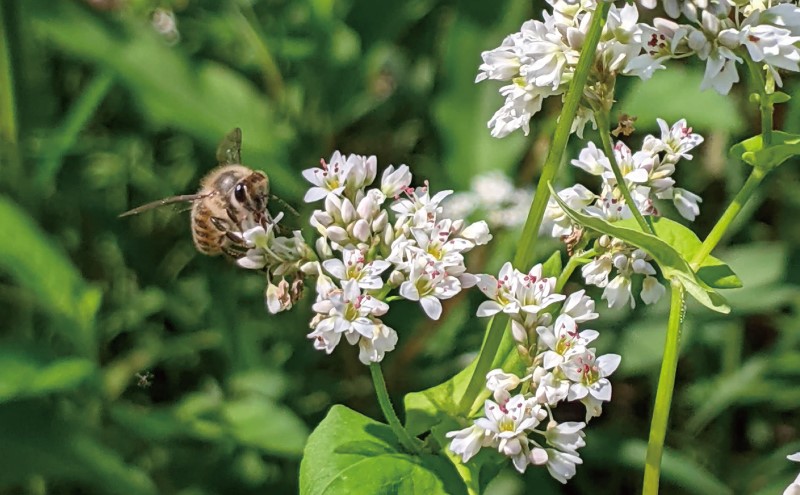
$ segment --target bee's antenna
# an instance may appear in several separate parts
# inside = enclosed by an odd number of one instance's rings
[[[281,199],[281,198],[273,194],[270,194],[270,198],[279,202],[284,206],[294,215],[299,217],[300,215],[298,211],[285,201]]]

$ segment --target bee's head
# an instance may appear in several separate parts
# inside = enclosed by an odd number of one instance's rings
[[[253,171],[252,173],[238,181],[234,186],[232,190],[230,199],[231,203],[234,207],[240,207],[250,212],[259,213],[263,213],[266,209],[269,197],[269,180],[266,174],[260,171]]]

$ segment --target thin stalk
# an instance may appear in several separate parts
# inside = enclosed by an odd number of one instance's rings
[[[702,244],[700,250],[696,253],[691,261],[691,266],[693,270],[697,270],[700,265],[718,244],[721,240],[729,227],[740,212],[745,204],[749,201],[757,189],[766,174],[765,170],[755,167],[743,186],[734,199],[717,222]]]
[[[94,114],[112,87],[114,80],[111,70],[105,69],[99,72],[86,86],[69,110],[54,139],[47,147],[46,154],[37,171],[37,180],[41,183],[48,183],[57,172],[62,158],[75,144],[80,133]]]
[[[610,134],[610,122],[608,110],[598,110],[594,112],[597,123],[600,136],[604,150],[610,164],[619,189],[622,193],[625,201],[629,207],[637,223],[642,231],[653,234],[654,233],[650,225],[644,218],[633,199],[616,160]]]
[[[555,290],[557,292],[561,292],[569,278],[577,267],[586,263],[588,258],[594,256],[594,250],[591,251],[580,256],[576,256],[570,257],[566,265],[557,279]]]
[[[404,448],[410,453],[417,454],[421,454],[418,442],[405,430],[395,412],[390,399],[386,386],[382,371],[379,363],[371,363],[369,367],[377,397],[380,407],[390,427]]]
[[[8,6],[3,6],[4,2],[0,2],[0,141],[4,141],[12,146],[16,146],[18,139],[17,117],[15,99],[13,69],[10,54],[8,35],[8,30],[6,24],[6,18]]]
[[[657,495],[659,487],[660,468],[674,387],[679,351],[682,317],[684,306],[684,294],[683,289],[679,282],[675,280],[671,282],[671,298],[669,318],[666,340],[651,424],[647,452],[642,495]]]
[[[592,15],[591,22],[574,75],[567,92],[554,135],[517,249],[514,260],[514,266],[523,268],[529,266],[534,258],[534,246],[549,198],[549,185],[555,177],[561,163],[571,132],[571,128],[593,64],[597,47],[610,8],[611,2],[599,2],[596,10]],[[488,330],[474,370],[464,394],[459,403],[459,409],[467,414],[485,386],[485,376],[491,368],[503,337],[508,319],[505,315],[498,315],[493,320]]]

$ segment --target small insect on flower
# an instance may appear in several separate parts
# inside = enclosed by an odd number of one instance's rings
[[[149,388],[152,384],[152,380],[154,376],[150,371],[145,370],[145,371],[140,373],[136,373],[135,377],[137,378],[137,386],[141,388]]]
[[[241,129],[236,128],[227,135],[218,147],[216,156],[219,165],[202,179],[200,189],[196,194],[173,196],[143,205],[121,214],[120,217],[135,215],[154,208],[181,202],[192,202],[191,225],[194,244],[200,253],[212,256],[223,254],[236,258],[241,257],[247,250],[241,235],[246,226],[260,225],[265,227],[273,221],[266,206],[270,198],[268,177],[264,172],[251,169],[241,164]]]

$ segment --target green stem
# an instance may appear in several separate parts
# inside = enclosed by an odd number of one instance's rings
[[[410,453],[417,454],[421,454],[418,442],[405,430],[395,412],[390,399],[386,386],[382,371],[379,363],[370,363],[370,370],[378,401],[385,418],[395,435],[406,450]]]
[[[609,112],[606,110],[595,110],[594,114],[598,125],[600,137],[603,145],[604,150],[612,169],[618,188],[622,193],[625,201],[629,207],[640,228],[643,232],[654,233],[650,225],[644,218],[633,199],[629,189],[625,181],[615,157],[613,144],[611,140]]]
[[[706,258],[719,243],[729,227],[746,203],[750,200],[766,174],[765,170],[755,167],[743,186],[734,199],[717,222],[702,244],[700,250],[696,253],[691,261],[691,266],[696,271]]]
[[[75,144],[79,135],[113,86],[114,76],[110,70],[104,68],[84,88],[79,97],[71,107],[52,142],[47,147],[46,154],[37,171],[36,180],[43,184],[49,183],[57,172],[62,158]]]
[[[642,495],[657,495],[659,487],[660,468],[674,387],[678,359],[684,298],[683,288],[677,280],[672,280],[671,285],[671,300],[668,326],[664,353],[659,378],[650,430],[644,475]]]
[[[589,252],[585,253],[580,256],[576,256],[570,257],[566,265],[557,279],[555,290],[557,292],[561,292],[569,278],[577,267],[586,263],[589,258],[593,257],[596,254],[593,249]]]
[[[8,5],[3,6],[4,1],[0,5],[0,141],[4,141],[15,147],[18,141],[18,134],[14,87],[13,69],[11,60],[6,19]]]
[[[593,12],[590,25],[573,78],[567,91],[554,135],[517,249],[514,261],[516,267],[528,267],[534,259],[534,246],[549,198],[549,185],[555,177],[561,163],[571,132],[571,128],[596,55],[597,47],[611,4],[610,2],[599,2],[597,9]],[[485,386],[485,376],[491,368],[502,340],[508,320],[505,315],[497,315],[490,325],[474,370],[466,389],[459,403],[459,409],[465,414],[469,412]]]

